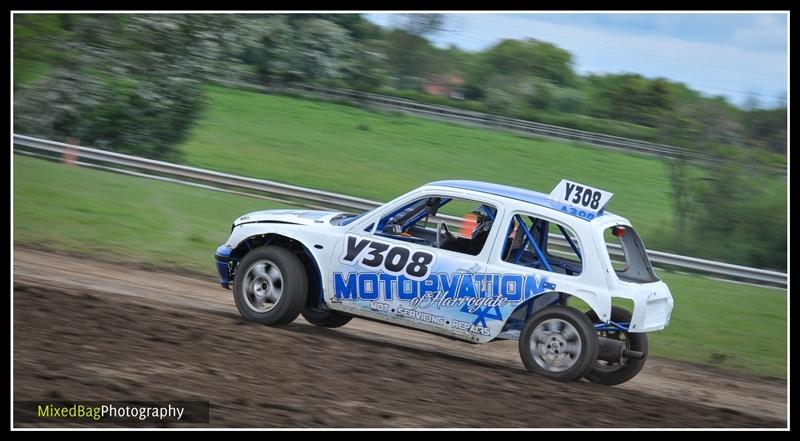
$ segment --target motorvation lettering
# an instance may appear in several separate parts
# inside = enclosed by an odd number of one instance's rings
[[[548,281],[548,276],[512,274],[431,273],[425,280],[414,280],[403,275],[396,275],[384,273],[354,272],[344,273],[336,271],[333,275],[335,298],[345,300],[394,300],[407,301],[430,294],[442,294],[447,298],[482,298],[502,296],[511,302],[522,301],[556,288],[555,284]]]

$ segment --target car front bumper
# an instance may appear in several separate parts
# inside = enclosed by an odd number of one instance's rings
[[[222,245],[215,251],[215,259],[217,270],[220,276],[219,284],[226,289],[230,289],[229,285],[231,281],[232,266],[234,262],[230,255],[233,250],[232,248],[226,245]]]

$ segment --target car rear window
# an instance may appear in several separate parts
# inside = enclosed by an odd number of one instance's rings
[[[635,283],[651,283],[659,280],[654,271],[648,257],[643,243],[637,233],[632,227],[624,225],[617,225],[604,229],[604,238],[614,270],[620,280]]]

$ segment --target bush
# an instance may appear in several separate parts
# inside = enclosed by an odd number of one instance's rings
[[[194,16],[133,14],[124,16],[87,14],[71,16],[70,28],[51,44],[64,54],[51,67],[46,76],[19,89],[15,95],[14,132],[64,141],[69,137],[78,138],[81,144],[160,159],[176,160],[178,156],[177,146],[188,136],[189,129],[203,106],[202,80],[214,71],[209,69],[208,57],[214,54],[213,45],[204,31],[208,24]]]
[[[748,266],[785,270],[787,262],[786,182],[784,178],[777,178],[764,173],[757,167],[747,167],[737,164],[706,164],[702,170],[690,169],[686,163],[675,162],[672,169],[673,199],[675,205],[675,231],[665,235],[659,246],[666,250],[682,254]],[[679,202],[678,193],[682,195]]]
[[[59,69],[55,73],[24,87],[16,94],[14,132],[63,142],[74,136],[83,145],[164,160],[177,160],[179,156],[177,147],[186,137],[192,122],[200,111],[203,100],[201,83],[193,80],[176,78],[165,78],[161,80],[112,77],[102,78]]]

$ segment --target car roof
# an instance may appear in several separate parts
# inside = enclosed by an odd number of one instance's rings
[[[549,208],[556,210],[560,210],[563,204],[549,198],[548,194],[516,187],[498,184],[467,180],[445,180],[441,181],[431,182],[425,185],[432,186],[440,186],[480,192],[508,198]],[[604,214],[613,215],[613,213],[603,210],[597,217],[601,216]]]

